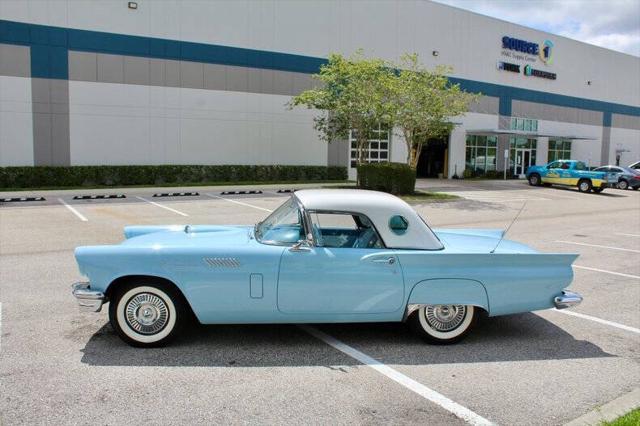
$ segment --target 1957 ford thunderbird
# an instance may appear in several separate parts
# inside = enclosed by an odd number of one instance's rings
[[[523,244],[503,239],[503,231],[476,229],[431,229],[419,214],[400,198],[369,190],[299,190],[266,218],[253,226],[174,225],[166,226],[127,226],[124,231],[126,240],[119,245],[78,247],[75,254],[81,273],[90,280],[74,284],[72,292],[82,308],[97,312],[109,301],[109,316],[112,326],[124,341],[135,346],[158,346],[169,341],[193,315],[203,324],[253,323],[408,322],[429,342],[450,343],[461,340],[470,330],[481,310],[493,316],[551,308],[565,308],[581,303],[581,295],[565,290],[573,280],[572,264],[577,254],[542,254]]]

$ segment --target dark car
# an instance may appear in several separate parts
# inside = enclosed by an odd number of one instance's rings
[[[618,174],[618,188],[625,190],[630,188],[637,191],[640,186],[640,170],[633,169],[629,167],[624,167],[612,165],[608,165],[606,166],[602,166],[595,169],[596,171],[611,172]]]

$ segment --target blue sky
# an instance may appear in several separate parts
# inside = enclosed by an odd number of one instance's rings
[[[435,0],[435,1],[545,31],[557,34],[588,43],[634,55],[640,57],[640,0]]]

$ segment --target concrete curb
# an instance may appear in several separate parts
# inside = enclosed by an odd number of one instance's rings
[[[619,417],[636,408],[640,407],[640,388],[637,388],[632,391],[610,402],[605,404],[566,424],[565,426],[597,426],[606,421],[611,421]]]

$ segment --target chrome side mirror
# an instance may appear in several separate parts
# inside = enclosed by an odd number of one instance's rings
[[[289,250],[289,251],[294,252],[303,252],[310,251],[311,249],[311,241],[307,239],[303,240],[300,240],[293,245]]]

